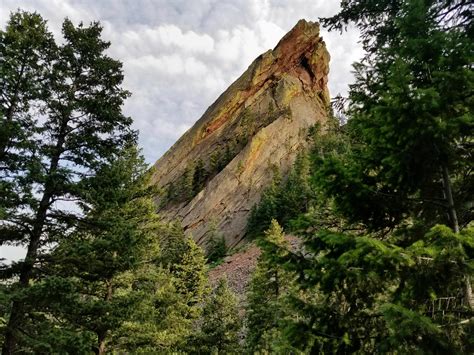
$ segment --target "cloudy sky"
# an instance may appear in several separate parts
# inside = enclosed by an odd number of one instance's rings
[[[153,163],[200,117],[205,110],[249,65],[259,54],[275,46],[279,39],[302,18],[315,21],[320,17],[330,16],[338,11],[338,1],[333,0],[12,0],[0,0],[0,24],[3,29],[10,13],[18,8],[38,12],[49,21],[49,28],[59,40],[61,24],[64,18],[68,17],[75,23],[99,20],[104,28],[103,36],[111,42],[110,55],[124,62],[125,79],[124,86],[134,94],[127,102],[124,108],[125,113],[133,117],[140,134],[140,143],[148,163]],[[353,30],[343,35],[322,31],[331,56],[330,90],[332,95],[347,92],[347,85],[352,79],[351,64],[361,56],[357,33]]]
[[[0,0],[0,26],[4,28],[10,12],[20,9],[39,12],[49,23],[50,29],[59,40],[61,36],[60,30],[63,19],[67,16],[75,23],[100,20],[104,28],[103,37],[111,42],[110,55],[124,63],[125,78],[124,86],[132,92],[132,97],[125,103],[124,112],[134,118],[134,124],[140,133],[140,145],[148,163],[153,163],[200,117],[205,110],[250,64],[261,53],[275,46],[280,38],[302,18],[316,22],[318,18],[335,14],[338,10],[338,0]],[[322,30],[331,57],[330,90],[333,97],[338,93],[345,94],[352,79],[351,64],[360,58],[362,52],[358,43],[358,33],[352,30],[342,35],[338,33],[328,33]],[[0,247],[0,258],[17,259],[24,256],[22,248]]]

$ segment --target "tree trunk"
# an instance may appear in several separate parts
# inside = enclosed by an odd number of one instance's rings
[[[455,233],[459,233],[460,229],[456,211],[453,198],[451,185],[448,168],[444,165],[442,166],[443,184],[445,197],[448,203],[448,211],[452,227]],[[474,311],[474,298],[470,281],[469,275],[465,275],[464,284],[464,295],[467,304],[470,309]]]
[[[109,330],[103,330],[97,333],[98,337],[98,355],[102,355],[106,353],[106,338],[108,331]],[[108,302],[110,301],[113,295],[113,288],[112,283],[109,279],[107,282],[107,292],[104,298],[105,301]]]
[[[466,275],[465,278],[465,296],[468,307],[472,310],[474,310],[474,296],[473,294],[469,275]]]
[[[21,321],[21,314],[23,314],[23,310],[22,305],[15,301],[12,305],[12,309],[7,327],[6,327],[4,343],[3,342],[2,353],[4,355],[10,355],[14,353],[16,348],[17,342],[17,337],[16,330]]]
[[[278,297],[279,297],[280,293],[279,280],[279,275],[277,270],[275,270],[275,296]]]
[[[452,192],[451,184],[447,167],[444,164],[442,167],[443,183],[444,193],[448,203],[448,212],[451,224],[452,227],[455,233],[459,233],[459,227],[457,215],[454,203]]]
[[[102,355],[106,353],[106,336],[107,332],[103,332],[99,334],[98,335],[98,350],[97,354],[100,355]]]

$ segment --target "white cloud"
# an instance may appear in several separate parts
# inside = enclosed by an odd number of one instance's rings
[[[5,245],[1,245],[0,248],[0,260],[4,259],[7,261],[16,261],[22,259],[26,256],[26,251],[23,247]]]

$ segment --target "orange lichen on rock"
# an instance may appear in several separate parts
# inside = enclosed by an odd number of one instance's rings
[[[315,49],[325,53],[316,55],[317,59],[323,55],[327,55],[327,62],[329,59],[326,49],[318,45],[322,40],[319,36],[319,25],[313,23],[300,20],[296,26],[278,43],[274,50],[266,53],[256,59],[249,68],[252,75],[250,80],[245,80],[244,87],[236,92],[234,97],[229,100],[225,105],[226,110],[211,119],[206,126],[201,137],[202,139],[216,131],[220,127],[227,121],[232,118],[242,103],[259,91],[265,84],[275,82],[285,73],[290,73],[299,78],[310,90],[316,88],[323,91],[327,82],[319,82],[318,79],[321,75],[316,76],[315,73],[319,72],[326,77],[328,73],[325,67],[322,71],[319,61],[311,62],[311,57],[314,56]],[[237,82],[246,78],[244,74]]]

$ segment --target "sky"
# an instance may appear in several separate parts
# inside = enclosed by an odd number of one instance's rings
[[[340,1],[334,0],[0,0],[0,27],[4,28],[10,13],[19,8],[29,11],[37,11],[48,21],[49,27],[59,41],[61,37],[61,25],[66,16],[76,24],[82,21],[86,24],[99,20],[103,27],[103,37],[112,43],[108,51],[110,56],[123,62],[124,74],[124,87],[132,93],[123,108],[125,114],[134,118],[134,128],[139,129],[139,144],[148,163],[152,164],[190,127],[231,83],[238,78],[258,55],[274,47],[280,38],[302,18],[312,21],[337,13]],[[339,94],[345,95],[352,80],[351,64],[362,56],[362,50],[358,40],[358,32],[352,29],[342,34],[322,29],[322,34],[331,55],[329,87],[332,96]],[[0,247],[0,257],[17,258],[17,249]]]

